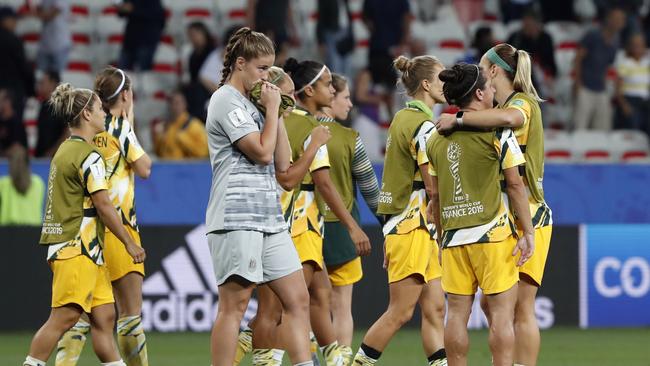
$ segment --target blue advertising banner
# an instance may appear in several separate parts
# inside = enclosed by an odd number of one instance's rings
[[[580,322],[582,327],[605,327],[650,326],[650,225],[585,225],[582,229],[580,242],[581,292],[581,317]]]
[[[544,183],[546,199],[553,212],[554,223],[561,225],[576,225],[586,223],[650,223],[650,191],[647,186],[650,181],[650,165],[550,165],[546,166]],[[210,167],[208,161],[158,162],[153,165],[151,178],[145,181],[138,179],[136,185],[136,202],[138,222],[145,225],[197,225],[203,223],[209,194],[211,179]],[[376,220],[363,201],[360,206],[362,225],[378,225]],[[33,171],[47,181],[49,161],[42,160],[32,163]],[[0,175],[6,175],[8,171],[7,162],[0,162]],[[377,176],[381,178],[383,166],[377,165],[375,169]]]

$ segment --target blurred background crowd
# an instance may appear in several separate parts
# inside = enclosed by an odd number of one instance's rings
[[[650,130],[650,59],[646,48],[650,32],[650,0],[567,0],[563,1],[509,0],[2,0],[0,15],[0,156],[4,156],[22,146],[30,157],[50,157],[68,134],[63,121],[57,120],[45,102],[58,83],[63,81],[91,89],[95,73],[109,63],[129,71],[135,84],[135,125],[142,146],[161,159],[206,158],[206,145],[190,143],[205,136],[204,124],[207,103],[221,78],[223,48],[230,34],[244,24],[271,37],[277,45],[276,64],[282,65],[287,56],[322,60],[335,72],[345,75],[351,82],[355,111],[347,122],[360,131],[372,160],[382,162],[386,130],[394,113],[406,100],[391,62],[398,55],[432,54],[450,66],[459,61],[478,62],[482,54],[496,43],[506,42],[531,53],[534,63],[534,81],[544,100],[543,113],[546,131],[546,153],[549,161],[648,162],[648,134]],[[435,112],[454,109],[446,105]]]

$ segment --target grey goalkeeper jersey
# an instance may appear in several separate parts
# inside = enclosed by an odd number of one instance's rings
[[[252,230],[267,233],[276,233],[288,229],[282,213],[273,163],[266,165],[257,164],[243,154],[235,145],[238,140],[251,133],[261,131],[264,123],[264,118],[250,101],[231,85],[224,85],[215,92],[210,99],[206,124],[210,159],[212,171],[212,183],[206,215],[207,232],[226,230]]]

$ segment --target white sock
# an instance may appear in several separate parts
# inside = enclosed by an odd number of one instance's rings
[[[27,356],[23,365],[24,366],[45,366],[46,364],[46,362],[32,357],[31,356]]]
[[[285,351],[286,350],[280,349],[273,349],[273,359],[281,363],[282,362]]]
[[[121,358],[120,360],[106,363],[101,363],[102,366],[127,366]]]

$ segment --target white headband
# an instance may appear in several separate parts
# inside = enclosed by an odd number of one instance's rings
[[[321,69],[312,80],[297,91],[296,90],[295,94],[299,94],[305,90],[308,87],[315,83],[320,77],[323,74],[327,67],[328,66],[324,65],[323,66]]]
[[[120,69],[117,69],[117,70],[121,75],[121,83],[113,94],[107,98],[107,100],[113,98],[119,94],[124,86],[126,79],[125,73]]]

